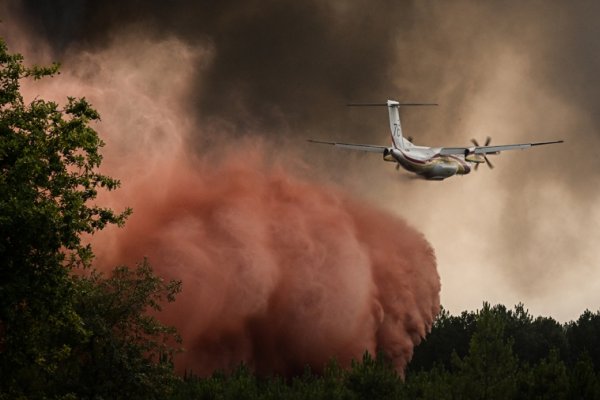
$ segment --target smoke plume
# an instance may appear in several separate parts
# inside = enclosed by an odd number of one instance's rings
[[[131,32],[119,34],[101,49],[69,49],[62,54],[64,66],[62,74],[54,79],[25,85],[27,96],[63,100],[65,95],[86,96],[99,110],[104,121],[96,127],[106,142],[104,172],[122,179],[123,188],[98,200],[119,210],[130,205],[135,211],[124,229],[109,228],[93,238],[97,267],[107,270],[120,263],[132,264],[146,257],[163,278],[183,280],[183,293],[159,316],[164,322],[176,326],[184,339],[185,352],[176,360],[178,369],[207,374],[218,368],[227,369],[243,361],[262,373],[291,373],[300,371],[308,364],[318,370],[333,356],[345,367],[365,351],[384,351],[401,373],[412,355],[413,348],[425,335],[439,309],[440,284],[433,250],[422,235],[401,219],[345,194],[341,189],[306,176],[316,173],[315,169],[291,160],[298,157],[289,142],[258,137],[261,123],[251,122],[245,128],[223,116],[206,118],[191,100],[199,87],[212,86],[210,71],[218,50],[212,43],[189,45],[176,38],[154,39]],[[28,40],[14,28],[8,38],[18,47],[28,49]],[[40,52],[39,46],[33,54],[43,60],[51,51]]]

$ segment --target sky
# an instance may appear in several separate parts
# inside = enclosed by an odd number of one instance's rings
[[[189,135],[187,145],[199,155],[214,147],[243,155],[246,141],[260,141],[300,176],[332,186],[403,218],[424,234],[435,251],[441,282],[441,304],[453,313],[480,308],[483,301],[510,306],[522,301],[532,314],[551,316],[563,322],[576,318],[586,309],[597,310],[600,306],[600,256],[595,243],[600,234],[600,159],[594,150],[600,145],[600,77],[600,27],[595,20],[600,8],[599,2],[527,1],[445,1],[201,1],[123,1],[109,7],[102,2],[66,0],[49,3],[3,0],[0,33],[37,61],[59,60],[68,74],[69,60],[113,52],[134,58],[124,67],[144,70],[161,68],[149,77],[177,85],[174,75],[185,71],[185,123],[203,127],[202,133]],[[388,99],[410,102],[437,102],[439,107],[402,110],[403,131],[421,146],[464,146],[474,137],[481,142],[490,135],[493,145],[565,139],[565,143],[490,156],[495,167],[439,182],[414,180],[373,154],[362,154],[306,143],[306,138],[386,145],[389,139],[387,109],[346,109],[347,102],[382,102]],[[173,87],[153,81],[137,82],[160,96]],[[156,53],[165,49],[170,58],[154,64]],[[16,28],[30,38],[27,42],[17,41]],[[154,132],[148,141],[161,141],[162,134]],[[225,132],[221,137],[205,132]]]

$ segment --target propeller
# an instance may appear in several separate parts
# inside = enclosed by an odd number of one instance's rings
[[[471,139],[471,142],[477,147],[488,147],[491,141],[491,137],[487,136],[484,146],[480,146],[477,140],[475,139]],[[488,159],[486,154],[482,154],[483,157],[486,163],[490,169],[494,168],[493,164]],[[479,163],[475,163],[475,170],[477,170],[479,166]],[[491,154],[498,154],[496,153],[488,153]]]

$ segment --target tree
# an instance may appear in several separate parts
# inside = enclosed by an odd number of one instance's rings
[[[468,355],[461,360],[458,356],[454,357],[457,370],[457,385],[455,386],[461,398],[470,399],[503,399],[512,398],[516,390],[517,361],[512,350],[512,340],[504,338],[504,333],[506,321],[498,311],[491,308],[488,303],[484,303],[483,308],[479,311],[477,321],[477,328],[470,341]]]
[[[416,348],[412,359],[408,367],[407,375],[410,376],[411,373],[430,369],[437,363],[442,363],[446,369],[452,369],[452,355],[455,351],[459,357],[464,357],[468,353],[470,340],[476,328],[476,324],[477,316],[472,312],[463,311],[460,316],[452,316],[446,309],[442,308],[435,320],[431,332],[427,336]]]
[[[162,325],[148,311],[160,311],[162,301],[172,301],[181,288],[180,281],[165,282],[155,274],[145,259],[134,271],[125,266],[117,267],[107,279],[95,272],[88,277],[77,278],[74,308],[85,324],[88,336],[84,342],[73,344],[71,355],[63,364],[58,378],[67,392],[76,393],[80,396],[92,398],[135,399],[164,399],[177,379],[173,373],[173,361],[180,339],[174,328]]]
[[[583,352],[573,367],[569,371],[570,379],[569,377],[570,389],[569,398],[574,399],[600,399],[600,381],[594,371],[592,360],[587,352]]]
[[[567,343],[562,326],[554,319],[540,316],[534,319],[532,315],[527,311],[522,303],[515,306],[514,311],[509,311],[505,313],[506,321],[505,337],[510,337],[514,339],[513,350],[521,362],[535,364],[548,357],[552,349],[558,351],[560,356],[565,357],[567,352]],[[495,306],[496,309],[504,306]]]
[[[566,325],[566,335],[568,342],[572,364],[585,353],[591,360],[596,372],[600,371],[600,311],[593,313],[589,310],[585,310],[576,322],[571,322]]]
[[[365,352],[361,362],[353,360],[352,365],[347,377],[347,387],[356,394],[359,399],[376,399],[397,398],[397,392],[400,382],[400,378],[391,364],[386,358],[384,354],[380,352],[374,360],[369,352]]]
[[[410,375],[403,386],[403,390],[404,398],[411,399],[436,400],[449,400],[453,398],[454,375],[445,369],[442,363],[435,363],[433,367],[427,370],[421,370]]]
[[[85,365],[98,354],[97,344],[102,342],[100,352],[106,360],[107,342],[117,337],[122,349],[131,345],[124,354],[128,361],[146,357],[156,349],[157,341],[144,341],[155,333],[171,335],[173,331],[164,331],[156,321],[142,317],[135,319],[130,312],[118,314],[116,308],[96,308],[109,298],[117,304],[131,300],[137,311],[144,312],[149,308],[156,308],[158,299],[166,296],[170,301],[178,285],[159,283],[148,269],[142,268],[134,283],[144,285],[149,290],[136,291],[128,269],[117,269],[112,277],[107,280],[96,274],[75,276],[74,269],[89,271],[93,257],[91,247],[82,243],[81,234],[92,234],[110,224],[122,225],[131,211],[127,209],[119,214],[91,203],[100,189],[112,190],[120,186],[118,181],[97,172],[102,159],[99,150],[104,144],[90,125],[99,120],[99,115],[85,99],[69,98],[64,108],[53,102],[36,99],[26,104],[20,92],[20,81],[26,78],[38,79],[58,73],[58,63],[47,67],[25,67],[22,55],[9,53],[5,42],[0,38],[0,377],[0,397],[50,397],[68,394],[61,368],[66,365],[74,369]],[[135,374],[145,370],[134,363],[127,372]],[[79,387],[75,382],[70,382],[70,387]],[[123,292],[116,288],[130,288]],[[141,332],[142,337],[131,336]],[[153,360],[159,364],[166,360]]]
[[[541,399],[567,399],[569,390],[569,381],[566,367],[563,361],[559,359],[558,351],[554,349],[550,351],[549,356],[533,367],[533,378],[529,393],[529,398]]]

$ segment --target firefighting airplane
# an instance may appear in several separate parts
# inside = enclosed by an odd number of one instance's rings
[[[380,153],[385,161],[396,162],[396,170],[402,166],[405,170],[415,173],[419,177],[429,180],[442,180],[455,175],[465,175],[471,172],[471,163],[477,171],[480,163],[486,163],[489,168],[494,168],[486,155],[497,155],[502,151],[508,150],[525,149],[533,146],[560,143],[564,140],[494,146],[489,146],[491,138],[487,137],[484,145],[480,146],[476,140],[472,139],[473,147],[431,147],[417,146],[412,143],[412,138],[404,138],[402,131],[399,114],[399,108],[405,106],[429,106],[438,104],[424,103],[400,103],[389,99],[387,103],[363,104],[349,104],[349,106],[388,106],[392,143],[392,147],[374,145],[343,143],[313,140],[309,138],[309,142],[332,145],[337,147],[362,151]]]

